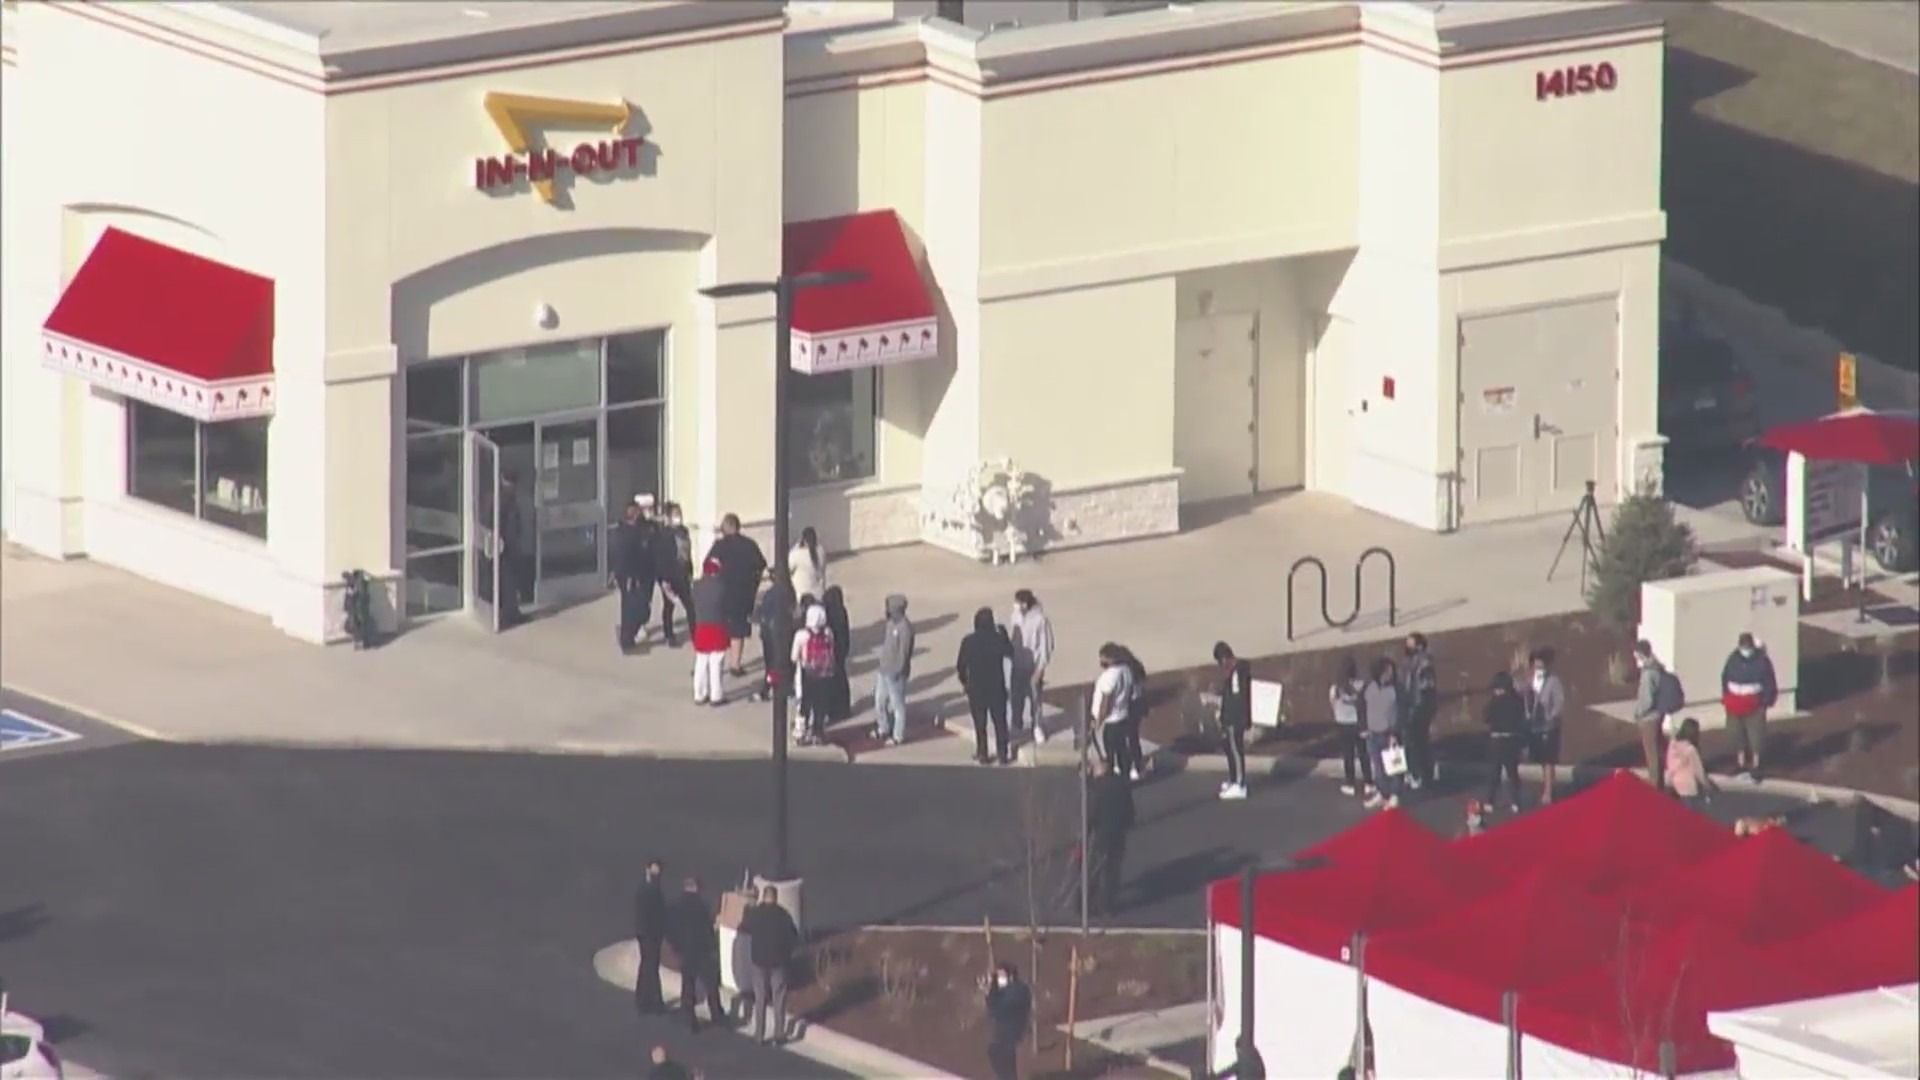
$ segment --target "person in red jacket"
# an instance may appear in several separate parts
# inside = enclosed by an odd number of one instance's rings
[[[1742,632],[1723,666],[1722,679],[1722,702],[1736,748],[1737,772],[1747,774],[1756,782],[1761,779],[1766,736],[1766,711],[1776,703],[1778,692],[1776,673],[1768,655],[1751,634]]]
[[[702,576],[692,589],[692,641],[695,653],[693,693],[695,704],[720,706],[726,702],[724,660],[731,638],[726,620],[725,585],[718,560],[710,558],[704,561]]]

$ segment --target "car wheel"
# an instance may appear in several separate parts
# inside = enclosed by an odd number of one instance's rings
[[[1744,517],[1751,524],[1766,526],[1780,525],[1784,520],[1780,498],[1778,478],[1765,462],[1754,464],[1741,483],[1739,499]]]
[[[1889,573],[1906,573],[1915,569],[1916,554],[1911,533],[1895,518],[1889,517],[1877,522],[1869,531],[1868,544],[1876,562],[1883,571]]]

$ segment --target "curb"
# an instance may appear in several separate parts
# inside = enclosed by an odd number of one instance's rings
[[[92,722],[113,728],[139,739],[163,743],[177,743],[183,741],[174,737],[135,723],[109,717],[56,695],[41,692],[19,683],[6,683],[6,688],[21,695],[39,700]]]
[[[1815,784],[1794,780],[1769,778],[1736,790],[1750,790],[1812,802],[1850,803],[1864,801],[1910,821],[1920,822],[1920,802],[1842,787]],[[1265,771],[1270,775],[1281,771],[1284,764],[1311,763],[1304,774],[1323,779],[1337,779],[1344,775],[1340,761],[1283,755],[1266,758],[1272,763]],[[1213,773],[1226,773],[1224,757],[1217,755],[1195,755],[1164,749],[1160,753],[1181,761],[1184,770]],[[1614,767],[1580,765],[1559,767],[1562,774],[1570,775],[1576,783],[1600,779],[1621,769]],[[1440,762],[1447,771],[1483,776],[1489,771],[1485,764],[1474,762]],[[1524,779],[1538,781],[1545,773],[1541,766],[1523,762],[1519,770]]]
[[[815,1024],[802,1022],[799,1036],[782,1047],[788,1053],[871,1080],[961,1080],[954,1075],[911,1058]],[[592,960],[596,974],[604,981],[631,993],[635,986],[638,946],[630,939],[616,942],[598,951]],[[680,992],[680,976],[675,970],[662,966],[661,974],[663,997],[676,1000]],[[738,1010],[742,997],[722,986],[720,994],[731,1015]]]

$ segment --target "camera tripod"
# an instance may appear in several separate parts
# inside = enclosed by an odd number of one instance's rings
[[[1572,541],[1577,534],[1581,543],[1581,586],[1584,593],[1590,568],[1597,572],[1598,558],[1596,539],[1602,544],[1606,540],[1595,498],[1596,481],[1587,480],[1582,498],[1573,511],[1573,515],[1548,574],[1548,581],[1552,580]]]

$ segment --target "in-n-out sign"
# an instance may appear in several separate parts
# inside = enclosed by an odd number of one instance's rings
[[[632,120],[633,110],[625,101],[594,102],[488,92],[483,105],[512,154],[477,158],[474,163],[474,187],[485,192],[527,184],[548,204],[555,202],[554,179],[567,175],[636,175],[644,138],[625,134]],[[536,150],[531,146],[530,128],[566,127],[610,131],[614,138],[581,142],[569,152],[545,148]]]
[[[1542,101],[1597,92],[1610,92],[1618,86],[1618,72],[1610,62],[1603,62],[1596,64],[1585,64],[1536,73],[1536,101]]]

